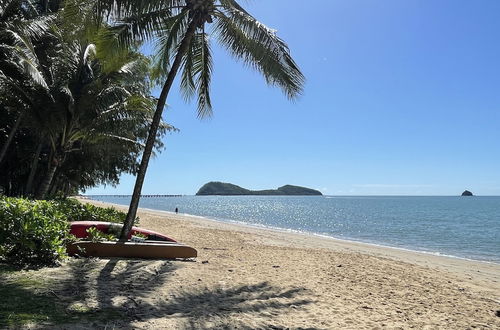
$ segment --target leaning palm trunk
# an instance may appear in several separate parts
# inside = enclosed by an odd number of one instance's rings
[[[61,190],[60,188],[61,184],[60,171],[56,170],[51,183],[49,187],[47,196],[54,196],[57,192]]]
[[[132,197],[127,215],[120,236],[122,240],[127,239],[128,235],[131,230],[135,220],[145,176],[156,138],[159,125],[161,121],[163,111],[168,95],[178,71],[181,65],[183,56],[186,54],[190,43],[195,33],[197,25],[197,21],[192,21],[189,26],[187,31],[182,41],[166,80],[161,92],[149,131],[148,136],[136,180]]]
[[[9,146],[13,139],[22,120],[24,112],[21,112],[16,120],[16,121],[10,132],[6,141],[2,147],[1,151],[0,152],[0,164],[1,164],[5,156]]]
[[[50,166],[35,196],[36,199],[45,199],[50,187],[56,171],[59,166],[60,162],[60,158],[56,155],[54,155],[50,163]]]
[[[157,31],[160,35],[155,69],[161,77],[165,72],[166,78],[156,108],[138,173],[128,213],[120,237],[124,240],[130,231],[136,216],[143,183],[165,103],[173,82],[179,70],[183,67],[182,78],[180,84],[184,96],[188,99],[198,93],[198,114],[200,118],[210,115],[212,111],[209,90],[212,63],[210,51],[210,39],[205,31],[205,23],[214,23],[213,32],[223,46],[236,58],[263,74],[268,84],[281,87],[287,96],[292,99],[301,93],[304,80],[303,75],[291,57],[287,45],[277,37],[275,31],[268,28],[249,14],[234,0],[171,0],[151,9],[146,16],[134,15],[143,8],[133,8],[131,17],[125,18],[123,31],[130,31],[136,37],[149,39]],[[113,0],[102,0],[112,8]],[[130,42],[131,37],[122,37],[125,43]],[[172,66],[168,65],[173,57]]]

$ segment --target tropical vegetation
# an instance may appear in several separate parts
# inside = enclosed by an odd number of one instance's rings
[[[145,5],[141,1],[119,0],[101,1],[108,5],[100,7],[114,12],[118,22],[116,28],[120,30],[119,39],[125,44],[129,44],[132,39],[152,40],[156,46],[156,53],[154,66],[156,79],[162,87],[138,172],[126,221],[121,234],[122,238],[126,237],[135,219],[144,180],[163,110],[174,80],[179,72],[181,73],[181,91],[186,100],[196,96],[198,107],[197,113],[200,118],[210,116],[212,112],[210,89],[212,66],[211,39],[215,39],[236,59],[261,73],[268,84],[281,88],[287,97],[293,99],[301,93],[304,77],[294,61],[286,44],[277,36],[276,32],[258,21],[234,0],[186,0],[152,1]]]
[[[52,14],[37,10],[36,2],[20,0],[0,0],[4,3],[0,36],[0,120],[0,142],[2,146],[0,157],[0,184],[5,194],[13,196],[33,196],[40,200],[57,193],[71,194],[99,184],[117,184],[121,173],[126,172],[134,174],[139,166],[137,159],[144,146],[156,101],[151,95],[151,60],[139,52],[139,42],[123,47],[118,45],[109,26],[103,23],[89,27],[84,10],[68,1],[65,9],[74,10],[72,16],[62,10]],[[168,130],[174,130],[171,126],[160,123],[160,135],[153,141],[158,150],[162,147],[161,136]],[[26,14],[26,8],[30,8],[30,15]]]
[[[36,267],[56,264],[66,257],[66,244],[74,239],[69,232],[69,225],[71,221],[101,221],[123,223],[126,214],[111,208],[102,208],[87,204],[83,204],[73,199],[57,199],[48,201],[42,200],[30,200],[22,198],[0,197],[0,260],[19,267]],[[91,237],[98,237],[95,232]]]
[[[59,193],[66,195],[100,184],[117,184],[121,173],[128,172],[137,176],[129,210],[120,237],[126,237],[135,219],[143,183],[151,155],[162,148],[162,135],[174,128],[162,122],[162,114],[175,79],[180,74],[180,91],[186,99],[196,98],[198,118],[212,115],[210,88],[213,67],[211,46],[214,39],[237,60],[262,74],[268,85],[280,87],[288,98],[294,99],[301,93],[304,79],[285,42],[278,37],[275,31],[262,24],[234,0],[0,0],[0,187],[5,195],[34,197],[41,200]],[[155,55],[150,59],[139,52],[144,42],[155,46]],[[162,89],[158,98],[151,97],[151,88],[156,84]]]

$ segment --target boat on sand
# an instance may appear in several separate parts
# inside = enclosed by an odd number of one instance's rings
[[[128,236],[129,240],[125,241],[94,241],[82,240],[71,243],[67,245],[67,252],[70,256],[97,257],[103,257],[108,258],[112,257],[129,258],[164,259],[187,258],[197,257],[197,251],[192,247],[179,243],[172,238],[157,232],[137,227],[133,227]],[[118,237],[124,225],[110,222],[88,221],[77,221],[70,224],[70,233],[81,239],[86,239],[89,235],[87,229],[94,228],[106,234],[113,234]],[[133,236],[139,234],[147,239],[137,241],[129,241]]]
[[[70,256],[78,255],[85,257],[103,257],[108,258],[112,257],[129,258],[160,259],[191,258],[197,257],[197,252],[195,248],[182,244],[173,242],[147,241],[142,242],[120,241],[104,241],[100,242],[84,241],[78,241],[67,245],[67,251]]]
[[[70,233],[74,235],[78,238],[87,238],[88,234],[87,230],[91,228],[95,228],[100,231],[106,234],[113,234],[118,237],[123,227],[123,224],[109,222],[95,221],[73,221],[70,226]],[[176,240],[165,235],[154,231],[149,230],[133,226],[128,236],[129,240],[133,235],[140,234],[147,237],[148,240],[159,241],[165,241],[176,242]]]

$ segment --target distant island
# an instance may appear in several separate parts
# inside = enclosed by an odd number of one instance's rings
[[[473,196],[473,193],[467,190],[466,190],[460,195],[463,196]]]
[[[216,182],[209,182],[202,186],[195,195],[323,195],[320,191],[308,188],[297,186],[289,185],[285,185],[276,189],[263,190],[255,191],[249,190],[236,185],[230,183]]]

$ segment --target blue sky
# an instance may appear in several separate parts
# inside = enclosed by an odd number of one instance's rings
[[[469,1],[451,0],[345,0],[341,1],[325,0],[240,1],[259,20],[278,31],[278,35],[286,41],[307,79],[303,95],[296,102],[289,102],[278,88],[267,87],[263,78],[234,60],[214,44],[214,70],[212,90],[214,116],[207,120],[197,120],[195,103],[186,104],[180,96],[177,86],[172,89],[163,118],[181,131],[166,135],[166,150],[151,161],[143,190],[143,194],[193,194],[207,181],[230,182],[251,189],[275,188],[285,184],[296,184],[318,189],[329,195],[456,195],[467,189],[479,195],[500,195],[500,19],[500,0]],[[135,178],[124,174],[119,186],[93,188],[87,194],[131,194]]]

